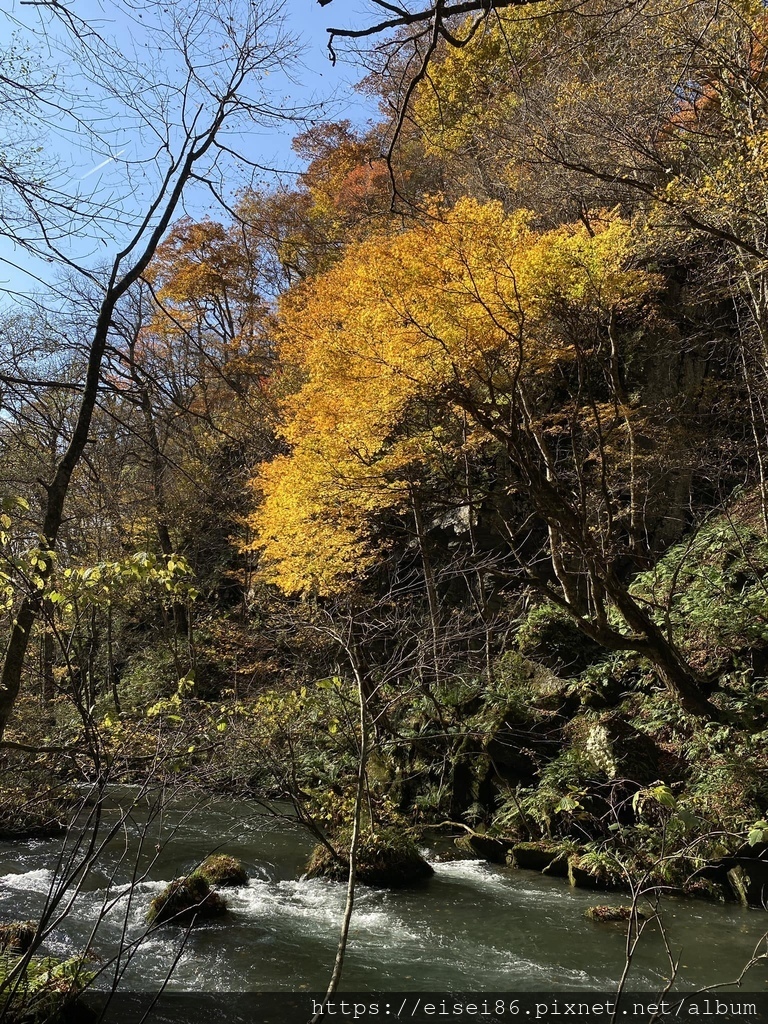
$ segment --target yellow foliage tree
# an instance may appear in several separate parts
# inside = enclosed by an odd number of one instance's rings
[[[582,224],[536,234],[526,213],[506,214],[500,205],[465,200],[443,215],[436,207],[427,223],[393,238],[374,238],[350,250],[341,263],[291,294],[282,305],[280,332],[283,359],[299,368],[304,384],[285,404],[284,436],[292,453],[260,467],[256,483],[264,499],[253,521],[270,579],[286,591],[334,592],[367,570],[377,557],[372,532],[377,514],[408,507],[413,485],[447,443],[443,427],[420,427],[416,409],[436,402],[458,417],[471,408],[468,447],[491,441],[493,419],[536,430],[530,419],[539,386],[547,383],[557,365],[577,359],[577,342],[560,325],[555,308],[565,306],[583,320],[606,322],[618,310],[641,304],[652,284],[646,273],[625,269],[631,229],[616,216],[605,216],[592,234]]]

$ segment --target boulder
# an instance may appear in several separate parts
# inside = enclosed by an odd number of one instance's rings
[[[598,860],[589,854],[583,855],[574,854],[568,858],[568,879],[572,887],[600,890],[605,890],[621,888],[622,879],[621,874],[601,860]]]
[[[39,788],[28,785],[5,785],[2,790],[2,797],[0,801],[0,840],[18,841],[28,839],[41,839],[55,837],[66,832],[66,823],[77,803],[72,793],[67,790],[57,793],[50,787],[41,784]]]
[[[208,857],[200,866],[197,871],[208,883],[212,887],[232,887],[243,886],[248,883],[249,877],[241,861],[234,857],[222,854],[216,854]]]
[[[496,838],[476,833],[469,833],[456,839],[456,846],[463,852],[470,853],[492,863],[501,864],[507,863],[509,854],[514,844],[512,840]]]
[[[751,859],[743,858],[728,871],[727,875],[732,891],[740,903],[744,906],[768,909],[768,862],[757,859]]]
[[[585,916],[591,921],[599,923],[605,923],[628,922],[634,918],[638,921],[645,921],[647,916],[635,908],[634,915],[632,906],[620,906],[596,905],[588,908],[585,912]]]
[[[509,851],[507,862],[513,867],[537,871],[559,877],[568,877],[568,852],[561,847],[554,844],[542,842],[523,842],[514,844]]]
[[[541,664],[551,671],[573,677],[603,656],[604,652],[596,642],[585,636],[566,612],[549,604],[542,604],[529,611],[517,634],[518,649],[523,656]]]
[[[736,900],[745,906],[764,909],[768,908],[768,843],[759,843],[752,846],[744,844],[733,855],[714,862],[698,873],[713,881],[721,883],[725,881]]]
[[[33,921],[16,921],[0,925],[0,953],[15,954],[24,954],[31,947],[37,928],[37,923]]]
[[[424,882],[434,874],[434,870],[420,854],[414,843],[407,837],[392,830],[382,830],[360,836],[358,843],[356,880],[366,885],[383,888],[401,888]],[[335,856],[328,847],[322,844],[315,847],[306,870],[306,878],[323,878],[342,882],[347,880],[349,871],[348,843],[337,842],[333,844],[338,852]]]
[[[729,899],[733,899],[731,894],[726,885],[708,878],[698,875],[689,879],[684,883],[683,890],[684,895],[695,898],[714,900],[721,902],[725,902]]]
[[[652,738],[637,729],[614,712],[603,716],[600,721],[593,722],[584,738],[584,751],[596,767],[605,773],[609,779],[629,779],[644,785],[650,784],[661,777],[661,767],[662,751]]]
[[[227,911],[227,906],[222,897],[212,890],[204,877],[196,871],[189,875],[172,881],[160,894],[151,901],[146,917],[148,923],[154,925],[169,923],[186,926],[200,919],[208,919],[220,916]]]

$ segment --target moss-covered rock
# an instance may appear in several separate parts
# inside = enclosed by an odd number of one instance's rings
[[[572,887],[600,890],[617,889],[625,887],[626,883],[620,870],[614,860],[607,855],[595,854],[582,855],[574,854],[568,859],[568,879]]]
[[[559,877],[568,877],[568,862],[569,850],[556,844],[543,842],[522,842],[514,844],[508,854],[507,862],[512,866],[518,868],[537,871]]]
[[[392,829],[381,829],[374,833],[364,833],[359,838],[357,856],[357,881],[370,886],[385,888],[400,888],[424,882],[434,874],[433,868],[425,861],[410,838]],[[334,844],[339,856],[334,856],[327,846],[321,844],[314,849],[307,867],[306,878],[325,878],[337,881],[344,881],[348,878],[349,866],[349,843],[342,838]]]
[[[197,870],[197,873],[203,877],[211,887],[233,887],[242,886],[248,883],[249,877],[241,861],[234,857],[223,854],[216,854],[208,857]]]
[[[32,838],[49,838],[63,834],[66,830],[66,822],[72,814],[72,810],[79,802],[71,790],[43,785],[4,785],[0,791],[0,840],[18,840]]]
[[[602,714],[598,719],[591,714],[576,716],[565,729],[575,747],[587,758],[595,770],[602,773],[610,780],[629,779],[639,783],[649,784],[660,778],[662,752],[653,740],[626,721],[616,712]],[[627,822],[630,817],[628,808]]]
[[[732,897],[727,888],[720,883],[704,877],[694,877],[685,882],[683,888],[683,893],[687,896],[695,898],[715,900],[719,902],[725,902]]]
[[[510,852],[514,844],[513,840],[491,837],[477,833],[469,833],[456,839],[456,845],[459,850],[465,853],[473,854],[492,863],[501,864],[507,863]]]
[[[577,628],[571,616],[551,604],[545,603],[530,610],[517,632],[517,643],[520,654],[542,664],[561,675],[574,676],[591,664],[604,656],[604,650]]]
[[[155,925],[170,923],[187,926],[199,919],[207,919],[220,916],[226,912],[227,906],[222,897],[211,889],[205,878],[197,871],[189,875],[172,881],[160,894],[151,901],[146,917],[148,923]]]
[[[24,954],[31,946],[38,926],[35,921],[16,921],[0,925],[0,953]]]
[[[766,864],[758,867],[740,862],[728,871],[728,879],[733,892],[737,899],[743,906],[760,908],[764,909],[768,908],[768,873]]]
[[[585,911],[585,915],[589,920],[600,923],[628,922],[634,918],[640,922],[646,920],[646,915],[636,909],[633,915],[633,908],[629,906],[596,905],[590,907]]]
[[[712,863],[699,873],[703,877],[726,886],[726,897],[730,893],[741,905],[759,908],[768,908],[768,843],[759,843],[752,846],[746,844],[737,849],[733,855]]]
[[[94,972],[86,967],[86,957],[74,957],[67,960],[61,960],[55,957],[32,957],[21,963],[11,956],[4,958],[2,976],[5,982],[10,970],[18,971],[16,984],[7,987],[3,994],[1,1018],[8,1024],[89,1024],[97,1020],[96,1014],[78,997],[93,983]]]

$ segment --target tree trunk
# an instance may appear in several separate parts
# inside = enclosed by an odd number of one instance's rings
[[[624,585],[609,571],[606,575],[606,591],[628,625],[636,632],[645,637],[646,645],[642,652],[654,664],[668,689],[677,697],[681,704],[690,714],[716,721],[720,713],[701,691],[701,682],[681,653],[665,636],[662,630],[637,603]]]
[[[54,664],[55,652],[55,639],[53,629],[53,604],[46,600],[44,608],[44,620],[42,624],[42,698],[45,703],[52,701],[55,693]]]
[[[467,393],[460,393],[459,403],[471,416],[504,444],[521,485],[536,512],[544,520],[549,532],[554,575],[562,585],[562,593],[556,594],[553,587],[543,591],[571,615],[579,629],[592,639],[608,649],[637,651],[653,663],[666,687],[689,713],[713,721],[720,719],[718,710],[701,691],[701,680],[679,651],[630,593],[628,585],[617,577],[612,566],[610,546],[601,544],[600,536],[593,533],[590,522],[580,515],[570,502],[567,490],[560,486],[556,476],[536,458],[536,438],[529,446],[527,433],[511,420],[502,425],[483,408],[467,400]],[[592,605],[590,618],[574,605],[557,572],[556,564],[561,555],[559,544],[567,545],[580,559],[583,573],[588,580],[592,591]],[[611,603],[635,635],[627,636],[609,626],[606,602]]]
[[[155,421],[155,417],[149,392],[136,361],[135,347],[138,336],[138,329],[135,336],[129,340],[130,375],[138,391],[138,401],[143,415],[147,437],[147,442],[151,455],[151,473],[156,522],[156,532],[161,553],[168,558],[175,553],[170,535],[165,498],[165,484],[166,464],[161,448]],[[175,601],[173,605],[174,630],[177,637],[188,638],[190,627],[186,607],[183,602]]]
[[[418,546],[423,568],[430,620],[433,668],[435,682],[439,683],[441,674],[439,653],[440,625],[439,604],[433,568],[426,545],[425,531],[421,508],[415,488],[411,485],[410,493]]]
[[[197,161],[208,152],[226,118],[226,105],[223,99],[207,130],[186,140],[187,151],[179,163],[175,182],[167,178],[153,208],[162,210],[142,247],[144,227],[115,259],[99,310],[89,350],[85,380],[76,423],[68,445],[57,465],[51,482],[45,486],[41,540],[43,566],[38,573],[43,583],[34,592],[25,594],[12,627],[0,675],[0,741],[19,694],[32,627],[38,616],[46,585],[53,571],[53,558],[45,556],[45,550],[54,552],[63,518],[64,508],[72,476],[86,448],[97,399],[101,369],[115,308],[120,299],[145,271],[170,223]],[[122,261],[140,245],[139,254],[126,272],[121,272]]]

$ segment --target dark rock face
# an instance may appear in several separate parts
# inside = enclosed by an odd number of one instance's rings
[[[568,878],[572,887],[600,890],[608,890],[622,888],[622,878],[610,869],[598,863],[593,862],[588,855],[584,856],[574,854],[568,860]]]
[[[768,843],[759,843],[753,846],[743,845],[733,855],[714,862],[700,873],[706,879],[719,883],[727,882],[736,900],[745,906],[768,909]]]
[[[357,858],[357,880],[366,885],[382,888],[401,888],[424,882],[434,874],[434,870],[424,859],[410,840],[400,835],[382,833],[365,835],[359,840]],[[313,852],[306,870],[306,878],[325,878],[335,881],[347,881],[349,869],[348,851],[335,844],[340,855],[336,856],[324,845],[317,846]]]
[[[479,857],[492,863],[501,864],[507,863],[509,854],[514,844],[512,840],[496,838],[474,833],[459,837],[456,841],[456,845],[461,851],[474,854]]]
[[[629,779],[646,786],[662,776],[662,767],[668,769],[673,768],[664,759],[664,754],[652,738],[636,729],[614,712],[603,716],[593,727],[586,741],[586,751],[598,767],[603,770],[609,779]],[[665,777],[671,777],[668,770]]]
[[[727,872],[727,876],[733,891],[739,901],[746,906],[768,909],[768,848],[765,844],[761,844],[763,848],[756,856],[753,848],[748,847],[738,852],[733,859],[734,863]]]
[[[511,866],[523,869],[533,870],[559,877],[568,877],[568,852],[555,844],[527,842],[514,844],[509,853],[507,861]]]
[[[540,664],[555,673],[568,677],[577,675],[602,655],[602,650],[598,644],[587,637],[581,632],[567,613],[552,607],[545,606],[529,614],[527,621],[518,635],[519,650],[524,657]]]
[[[200,874],[195,872],[188,876],[174,880],[156,897],[152,900],[146,916],[148,923],[155,925],[169,923],[186,926],[198,919],[207,919],[220,916],[227,912],[227,906],[223,898],[213,891],[206,880]]]
[[[720,902],[726,902],[734,899],[726,880],[725,884],[698,875],[686,881],[683,887],[683,893],[687,896],[699,899],[714,900]]]

